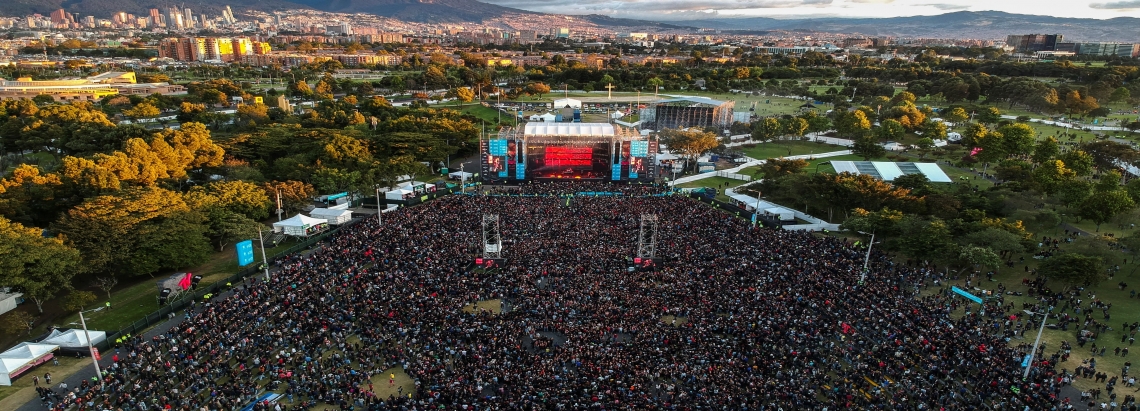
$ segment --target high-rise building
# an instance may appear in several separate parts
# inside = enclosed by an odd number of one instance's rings
[[[69,23],[68,14],[62,8],[54,11],[50,14],[50,18],[53,25],[59,25]]]
[[[182,16],[185,28],[191,28],[195,27],[194,22],[192,16],[192,12],[190,8],[185,8]]]
[[[1007,44],[1015,49],[1016,52],[1023,53],[1031,53],[1039,51],[1055,51],[1058,43],[1063,41],[1063,35],[1057,34],[1050,35],[1038,34],[1030,34],[1026,35],[1009,35],[1007,38]]]
[[[162,16],[157,8],[153,8],[149,10],[149,17],[151,25],[157,27],[162,25]]]

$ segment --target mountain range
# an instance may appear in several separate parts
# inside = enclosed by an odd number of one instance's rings
[[[1063,34],[1067,40],[1140,42],[1140,19],[1123,17],[1104,20],[1028,15],[991,11],[972,12],[961,11],[931,16],[917,16],[886,18],[828,18],[782,19],[751,17],[672,21],[676,25],[748,31],[793,30],[846,33],[857,33],[872,36],[939,38],[1003,39],[1010,34]]]
[[[1118,18],[1102,20],[1015,14],[990,11],[977,12],[961,11],[932,16],[917,16],[886,18],[845,18],[841,17],[784,19],[757,17],[723,17],[697,20],[653,21],[615,18],[599,15],[575,16],[596,25],[614,28],[631,27],[676,30],[707,28],[731,32],[798,31],[846,33],[891,37],[1003,39],[1010,34],[1064,34],[1067,40],[1140,42],[1140,18]],[[46,14],[61,8],[73,13],[108,18],[110,13],[121,10],[140,15],[152,8],[163,10],[170,7],[190,8],[199,13],[215,14],[229,4],[236,13],[250,9],[265,11],[293,9],[313,9],[330,12],[353,13],[367,13],[417,23],[477,23],[509,15],[532,15],[540,13],[485,3],[475,0],[10,0],[0,10],[3,14],[19,16],[35,13]]]

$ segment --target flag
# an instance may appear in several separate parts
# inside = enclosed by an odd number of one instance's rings
[[[179,286],[184,290],[188,290],[191,287],[192,283],[192,273],[187,272],[185,275],[179,282]]]

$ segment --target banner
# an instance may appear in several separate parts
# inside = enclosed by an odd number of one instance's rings
[[[239,266],[246,266],[250,264],[254,261],[254,251],[251,240],[246,240],[236,244]]]

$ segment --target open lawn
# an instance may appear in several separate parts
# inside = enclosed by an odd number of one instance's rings
[[[816,142],[796,140],[785,140],[783,141],[773,141],[757,144],[753,147],[740,146],[735,148],[751,158],[759,160],[799,155],[806,155],[846,150],[847,148],[839,146]]]

